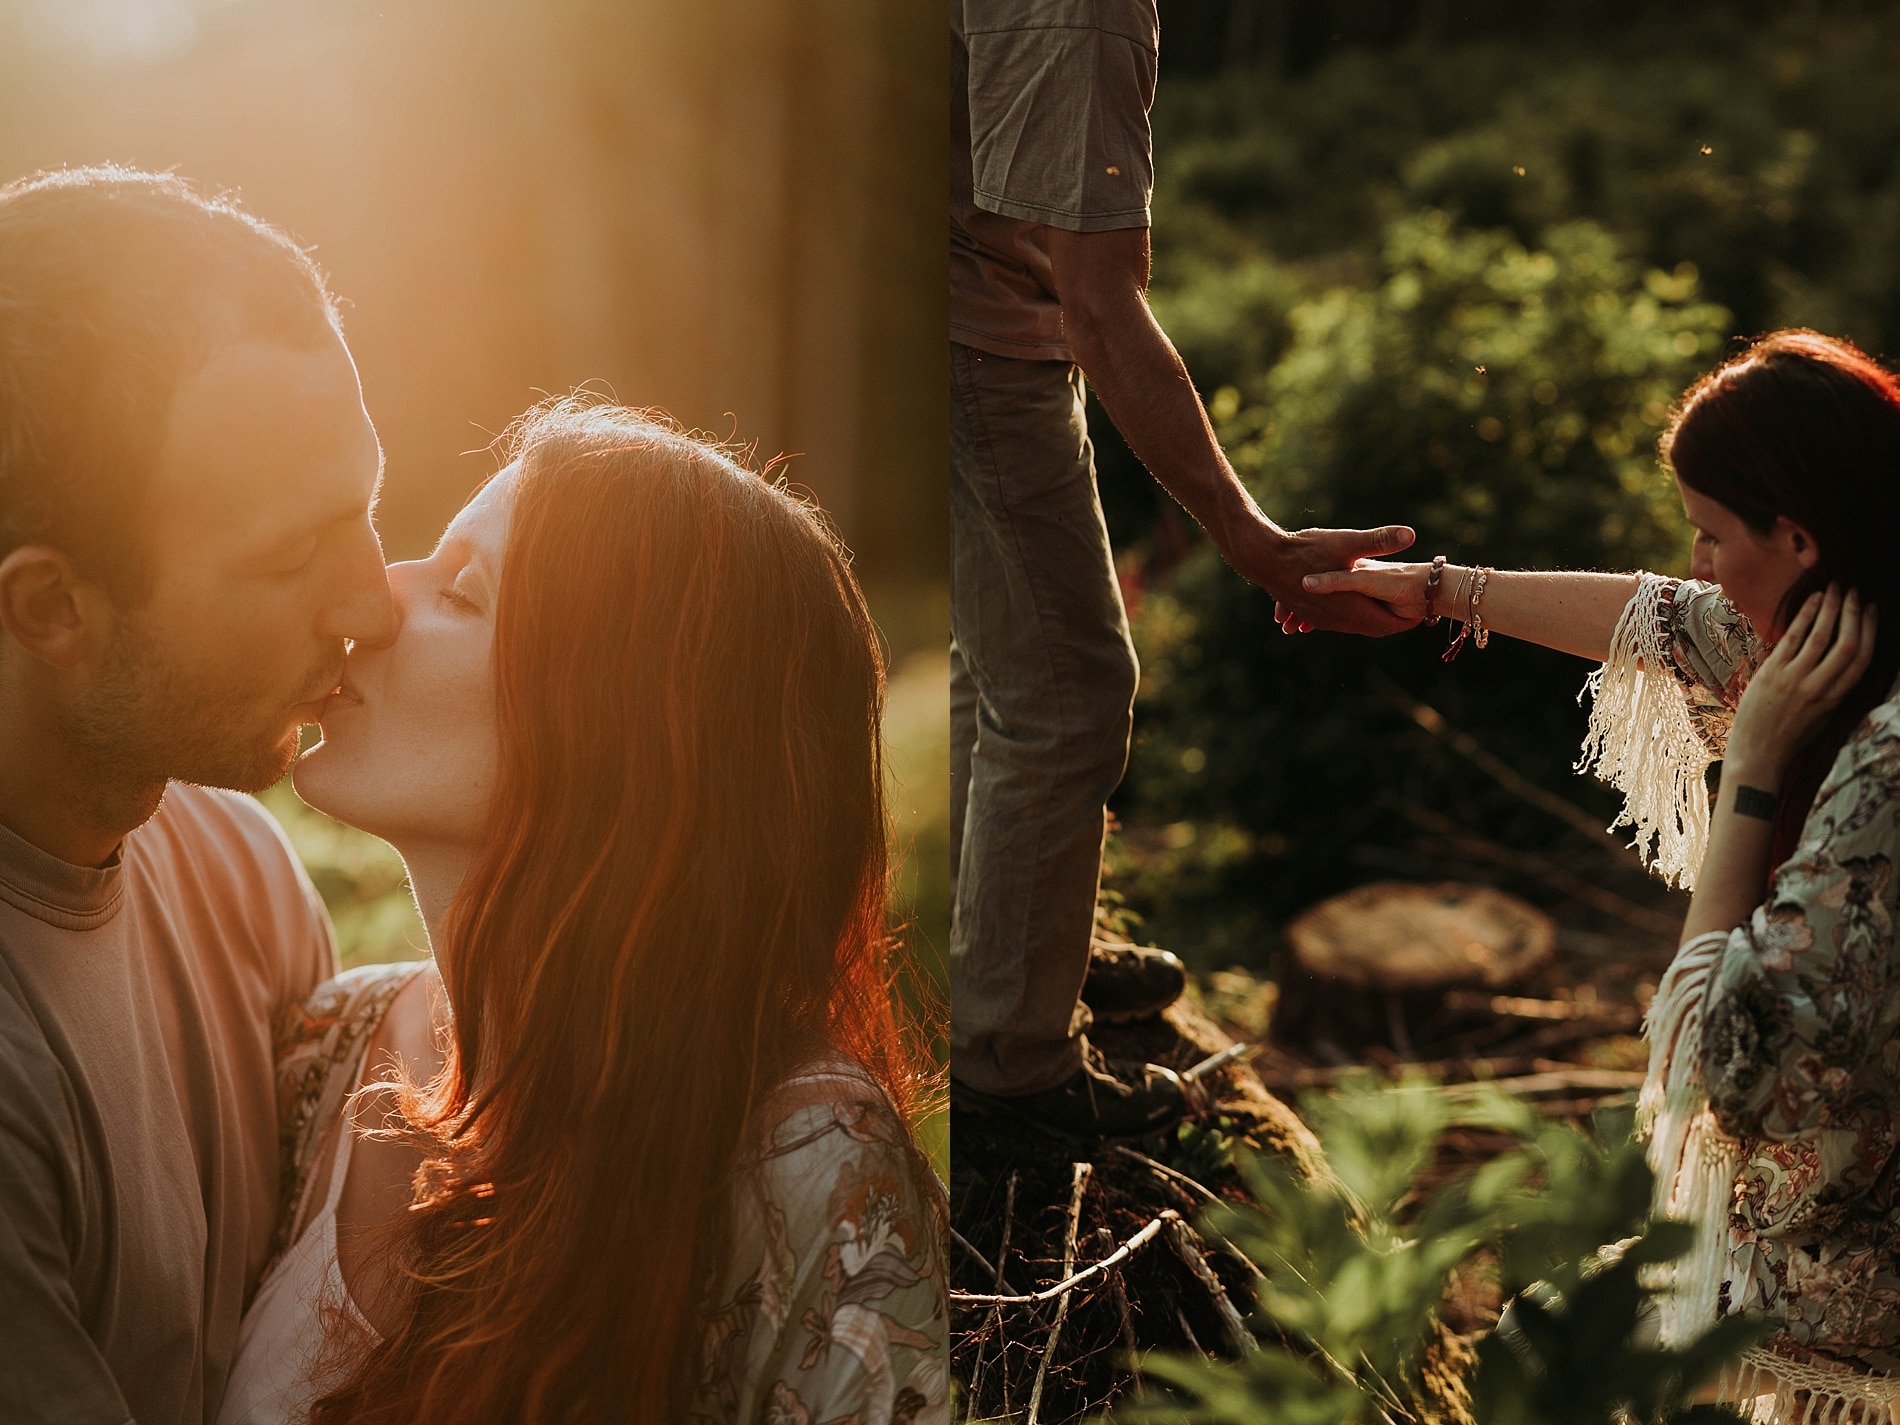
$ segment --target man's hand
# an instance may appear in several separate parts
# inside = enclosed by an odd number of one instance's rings
[[[1231,567],[1296,612],[1308,627],[1382,636],[1411,626],[1368,598],[1350,593],[1319,599],[1301,589],[1304,574],[1348,568],[1354,559],[1387,555],[1407,548],[1415,537],[1410,529],[1283,531],[1264,517],[1228,464],[1183,362],[1152,316],[1144,297],[1149,274],[1148,231],[1142,227],[1087,234],[1044,228],[1068,343],[1106,410],[1143,464],[1213,538]]]
[[[1291,622],[1302,631],[1320,629],[1379,637],[1412,628],[1418,622],[1361,593],[1317,595],[1302,586],[1304,575],[1352,568],[1356,561],[1392,554],[1410,547],[1417,536],[1408,526],[1387,526],[1369,530],[1315,529],[1285,532],[1263,520],[1243,539],[1232,542],[1223,552],[1232,568],[1276,598],[1276,619],[1286,629]]]

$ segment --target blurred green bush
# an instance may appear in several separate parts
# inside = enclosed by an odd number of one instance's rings
[[[407,883],[405,867],[395,849],[382,840],[340,823],[303,803],[287,777],[259,798],[280,822],[327,907],[336,932],[341,968],[422,958],[428,955],[427,939]]]
[[[1288,525],[1414,524],[1418,556],[1514,566],[1686,570],[1686,528],[1654,443],[1683,387],[1722,357],[1732,336],[1802,322],[1853,337],[1877,352],[1900,328],[1900,15],[1789,18],[1766,27],[1703,12],[1672,26],[1611,30],[1595,42],[1485,43],[1342,53],[1301,79],[1244,74],[1163,84],[1156,106],[1155,308],[1187,360],[1237,468],[1270,514]],[[1282,921],[1318,897],[1400,869],[1418,842],[1418,810],[1561,863],[1576,859],[1560,823],[1501,793],[1421,731],[1379,691],[1382,678],[1436,707],[1522,774],[1610,819],[1614,802],[1570,772],[1583,729],[1581,661],[1502,640],[1441,665],[1442,633],[1420,631],[1379,642],[1279,635],[1268,599],[1225,570],[1204,542],[1190,542],[1111,432],[1100,425],[1103,484],[1145,667],[1131,770],[1114,806],[1125,827],[1111,849],[1111,871],[1152,935],[1201,965],[1267,965]]]

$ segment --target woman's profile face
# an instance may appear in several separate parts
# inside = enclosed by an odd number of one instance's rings
[[[1781,516],[1770,530],[1758,533],[1728,506],[1677,481],[1685,513],[1696,530],[1691,563],[1691,577],[1720,584],[1732,605],[1746,617],[1759,635],[1771,642],[1780,636],[1780,607],[1787,592],[1804,573],[1819,561],[1818,547],[1804,529]]]
[[[384,838],[401,849],[477,845],[486,823],[498,768],[493,655],[496,601],[518,473],[513,465],[496,476],[454,517],[429,558],[391,565],[387,571],[397,614],[396,632],[389,642],[350,650],[340,692],[328,700],[321,715],[323,739],[298,762],[293,783],[306,802],[337,819]]]

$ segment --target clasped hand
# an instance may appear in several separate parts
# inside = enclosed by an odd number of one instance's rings
[[[1353,570],[1384,566],[1365,556],[1396,553],[1412,545],[1416,534],[1406,526],[1388,526],[1370,530],[1312,529],[1284,532],[1267,525],[1259,535],[1236,541],[1223,551],[1231,567],[1275,597],[1275,618],[1286,628],[1289,620],[1298,621],[1303,632],[1317,629],[1382,637],[1412,627],[1420,619],[1395,610],[1378,597],[1365,598],[1341,585],[1323,596],[1311,576],[1334,577]]]
[[[1333,623],[1320,621],[1314,610],[1316,604],[1326,606],[1342,596],[1356,595],[1379,605],[1397,628],[1411,628],[1427,617],[1426,599],[1427,581],[1431,566],[1427,563],[1396,563],[1361,557],[1345,565],[1312,572],[1302,580],[1303,602],[1276,599],[1275,618],[1286,634],[1311,632],[1315,627],[1333,627]],[[1437,613],[1448,613],[1449,609],[1440,606]]]

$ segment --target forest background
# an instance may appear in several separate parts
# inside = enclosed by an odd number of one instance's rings
[[[345,302],[345,328],[389,463],[378,522],[390,559],[419,557],[492,465],[489,442],[536,398],[587,383],[631,405],[663,407],[685,423],[794,456],[784,473],[816,494],[850,543],[890,653],[889,760],[899,871],[897,922],[917,956],[910,992],[941,999],[948,920],[947,410],[941,142],[948,121],[940,15],[896,0],[12,0],[0,0],[0,182],[45,167],[113,161],[178,171],[209,190],[231,190],[311,248]],[[345,965],[421,955],[425,942],[393,851],[302,806],[287,783],[267,794],[330,907]],[[941,1117],[926,1127],[941,1168],[948,1149]]]
[[[1900,8],[1874,3],[1644,3],[1640,0],[1337,0],[1162,0],[1162,75],[1155,107],[1154,308],[1183,353],[1236,467],[1270,514],[1288,526],[1414,524],[1418,557],[1539,568],[1687,570],[1688,531],[1654,448],[1675,398],[1747,335],[1796,324],[1850,337],[1876,355],[1900,350]],[[1627,932],[1600,893],[1666,910],[1672,896],[1537,802],[1536,792],[1558,794],[1608,825],[1616,800],[1572,771],[1584,730],[1581,661],[1503,639],[1443,664],[1443,629],[1372,641],[1279,634],[1268,597],[1243,584],[1145,477],[1098,408],[1091,412],[1103,493],[1144,670],[1130,773],[1116,799],[1111,882],[1152,938],[1202,969],[1270,970],[1285,921],[1319,898],[1370,880],[1451,878],[1500,884],[1556,912],[1567,936]]]

